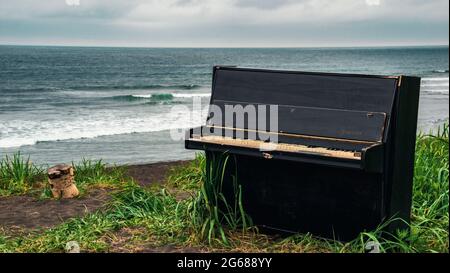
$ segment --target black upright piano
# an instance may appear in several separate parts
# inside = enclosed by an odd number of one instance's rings
[[[318,236],[350,241],[363,231],[370,231],[389,220],[386,230],[393,232],[397,229],[407,229],[410,217],[420,78],[405,76],[382,76],[270,70],[215,66],[213,70],[212,90],[209,113],[205,126],[188,130],[185,142],[186,149],[206,150],[207,161],[225,154],[233,158],[224,176],[225,183],[231,183],[232,176],[236,176],[238,183],[242,185],[242,201],[246,211],[255,225],[269,229],[292,232],[309,232]]]

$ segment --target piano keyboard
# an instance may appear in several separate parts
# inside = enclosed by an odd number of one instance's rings
[[[320,147],[314,147],[302,145],[281,143],[268,143],[263,141],[257,140],[239,139],[235,139],[230,137],[214,136],[206,136],[192,135],[192,138],[189,140],[204,142],[204,143],[224,145],[239,147],[259,149],[262,151],[267,150],[286,152],[306,153],[332,157],[350,159],[357,160],[361,160],[361,152],[351,151],[334,150],[326,148]]]

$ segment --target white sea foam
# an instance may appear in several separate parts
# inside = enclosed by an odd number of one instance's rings
[[[170,95],[177,98],[185,98],[204,97],[208,97],[211,95],[208,93],[165,93],[163,94],[142,94],[132,95],[132,97],[141,98],[151,98],[155,96],[156,95]]]
[[[5,120],[0,123],[0,148],[9,148],[35,144],[41,142],[75,139],[92,138],[103,136],[134,133],[152,132],[159,131],[197,126],[201,124],[194,124],[190,116],[190,112],[186,110],[171,111],[170,106],[165,109],[159,108],[147,108],[138,115],[133,111],[109,111],[98,109],[94,109],[87,113],[78,113],[74,115],[63,112],[58,114],[58,119],[54,119],[53,115],[45,117],[41,116],[33,120],[28,119],[24,120],[15,119]],[[210,95],[206,90],[200,93],[164,93],[141,94],[125,95],[121,97],[131,96],[130,97],[145,99],[168,100],[176,98],[192,99],[198,97],[209,97]]]
[[[420,86],[427,87],[443,87],[447,86],[448,88],[449,84],[447,81],[447,83],[437,84],[423,84]]]
[[[421,84],[421,89],[422,93],[432,95],[449,95],[449,77],[436,77],[432,78],[423,78]]]
[[[179,93],[176,93],[172,94],[174,97],[181,98],[186,98],[203,97],[208,97],[211,95],[208,93],[191,93],[187,94]]]
[[[423,89],[423,91],[430,92],[435,92],[446,93],[444,92],[448,93],[449,91],[449,89]]]
[[[434,81],[444,82],[446,81],[447,82],[449,81],[449,77],[441,77],[437,78],[422,78],[422,82],[431,82],[429,81],[436,82]]]
[[[141,98],[151,98],[152,96],[152,94],[144,94],[142,95],[131,95],[132,97]]]
[[[63,119],[45,120],[39,121],[11,120],[5,121],[0,124],[0,148],[5,148],[18,147],[26,145],[33,145],[39,142],[67,140],[72,139],[94,138],[101,136],[135,133],[153,132],[181,128],[187,128],[201,125],[195,123],[198,119],[191,118],[190,111],[178,110],[180,111],[170,111],[163,113],[140,116],[121,115],[120,113],[108,112],[107,111],[93,115],[86,115],[79,117],[72,118],[67,116]],[[194,111],[193,115],[201,115],[202,113]]]

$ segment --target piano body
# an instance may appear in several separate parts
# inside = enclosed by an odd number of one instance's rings
[[[205,126],[190,129],[187,133],[185,144],[187,149],[205,150],[208,162],[224,153],[233,158],[226,169],[224,195],[233,198],[231,191],[232,176],[236,174],[238,183],[242,185],[242,196],[245,209],[256,225],[281,231],[308,232],[319,236],[344,240],[352,240],[363,230],[372,230],[388,219],[400,218],[387,226],[388,231],[408,228],[404,222],[409,222],[410,216],[420,78],[403,76],[398,77],[268,70],[215,66],[213,72],[213,79],[210,112]],[[257,111],[257,122],[250,121],[251,110],[245,112],[247,106],[257,108],[265,105],[266,111]],[[232,114],[231,118],[225,118],[231,107],[242,106],[246,115]],[[273,122],[277,122],[276,130],[270,130]],[[224,111],[222,116],[217,114],[217,109]],[[276,111],[269,111],[272,106],[277,106]]]

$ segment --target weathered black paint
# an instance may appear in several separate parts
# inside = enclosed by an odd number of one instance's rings
[[[213,92],[210,103],[222,105],[226,102],[245,104],[279,104],[283,110],[279,116],[280,133],[290,133],[278,137],[279,142],[308,145],[361,152],[361,160],[342,159],[305,153],[271,152],[272,159],[265,159],[261,151],[250,148],[203,143],[192,139],[186,141],[186,148],[206,150],[207,160],[226,152],[234,158],[225,178],[230,180],[236,168],[238,180],[242,185],[244,202],[246,209],[257,225],[296,232],[311,232],[318,235],[344,240],[353,239],[360,231],[373,229],[384,221],[395,216],[404,221],[393,221],[388,230],[408,228],[403,222],[409,222],[410,216],[418,103],[419,98],[420,78],[412,77],[395,77],[265,70],[228,67],[215,67],[213,75]],[[196,131],[204,135],[225,135],[230,129],[210,131],[209,126],[188,132],[188,138]],[[208,121],[208,125],[221,126],[225,124],[212,124]]]
[[[224,104],[233,105],[255,105],[259,104],[279,106],[279,131],[289,133],[324,136],[329,137],[375,141],[381,141],[385,123],[385,115],[390,115],[394,101],[394,95],[399,79],[389,77],[377,76],[357,76],[337,74],[296,72],[219,67],[215,67],[211,103],[222,108]]]

